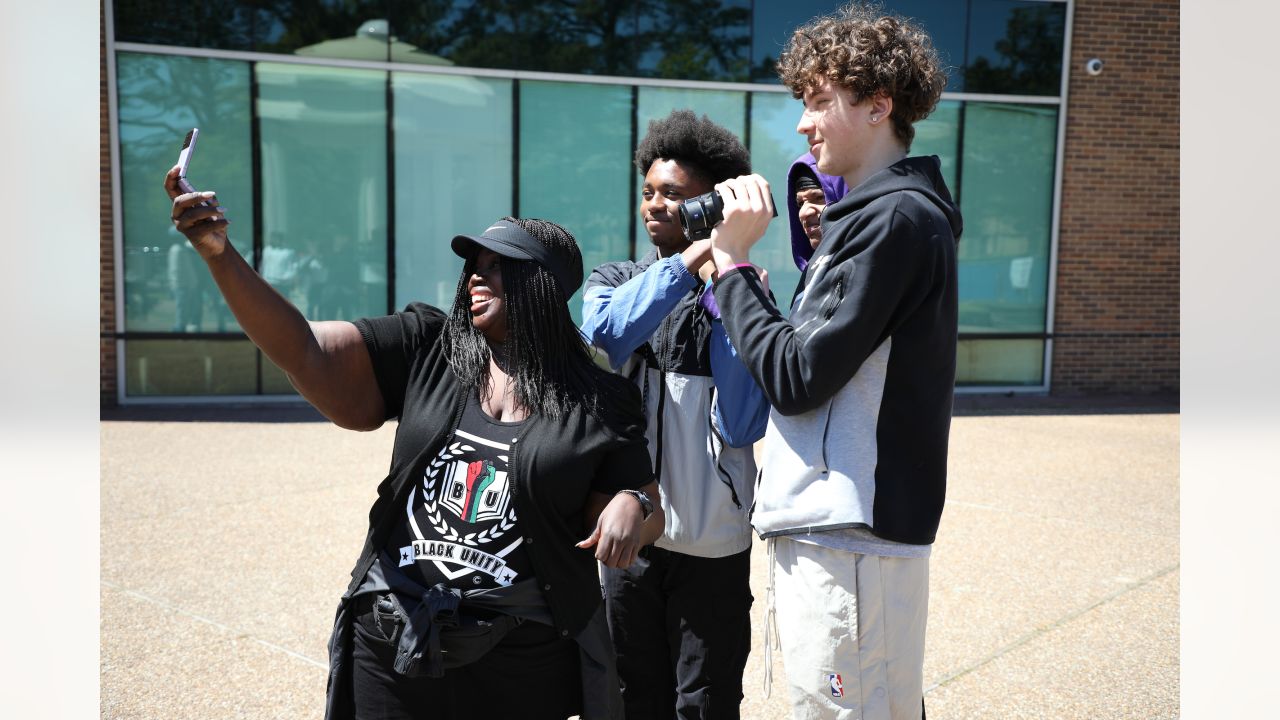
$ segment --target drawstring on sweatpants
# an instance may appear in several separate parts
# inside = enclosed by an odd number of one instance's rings
[[[774,569],[776,564],[775,537],[771,537],[766,540],[768,571],[768,584],[766,592],[766,601],[764,635],[764,694],[766,699],[770,697],[772,681],[772,649],[777,646],[780,650],[780,643],[777,629],[774,578]]]

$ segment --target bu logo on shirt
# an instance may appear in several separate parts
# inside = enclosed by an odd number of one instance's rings
[[[844,695],[842,680],[841,675],[832,673],[826,675],[832,698],[842,698]]]
[[[510,497],[508,490],[508,476],[506,472],[496,470],[493,464],[485,459],[469,462],[458,460],[445,469],[441,504],[451,510],[462,520],[472,523],[491,521],[501,518],[506,512]]]

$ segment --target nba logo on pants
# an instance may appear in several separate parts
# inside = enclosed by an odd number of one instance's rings
[[[841,676],[838,674],[828,674],[826,677],[829,685],[832,697],[837,698],[842,698],[844,694]]]

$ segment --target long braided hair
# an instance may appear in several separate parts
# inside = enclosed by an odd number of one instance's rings
[[[599,417],[598,368],[591,359],[590,351],[572,319],[561,286],[553,274],[536,262],[511,259],[500,257],[507,325],[506,348],[509,374],[515,381],[515,399],[527,411],[559,419],[575,405]],[[490,395],[490,350],[483,335],[472,325],[468,281],[475,268],[477,253],[472,253],[466,260],[443,336],[443,348],[451,368],[464,387],[477,388],[483,401]],[[581,277],[583,269],[581,255],[573,236],[563,227],[547,220],[507,218],[502,219],[520,227],[554,252],[568,258],[574,275]]]

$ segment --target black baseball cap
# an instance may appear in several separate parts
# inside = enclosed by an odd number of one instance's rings
[[[473,244],[488,249],[501,256],[521,260],[529,260],[537,263],[552,273],[560,285],[567,301],[582,284],[581,270],[575,272],[571,261],[545,245],[516,224],[505,220],[499,220],[478,235],[456,235],[451,242],[451,249],[460,257],[467,258],[471,253]]]

